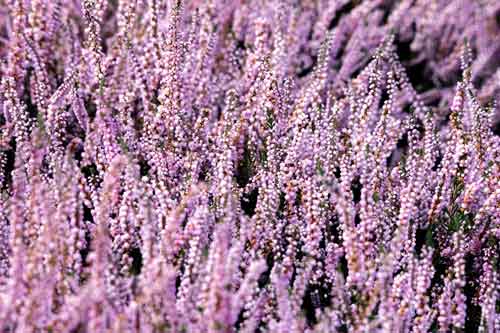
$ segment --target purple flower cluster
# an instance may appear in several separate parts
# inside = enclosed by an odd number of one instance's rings
[[[0,0],[0,332],[53,333],[134,332],[138,333],[293,332],[500,332],[500,148],[498,99],[500,95],[500,2],[496,0],[469,1],[459,0]]]

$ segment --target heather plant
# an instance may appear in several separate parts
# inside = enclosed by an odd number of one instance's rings
[[[500,148],[498,99],[500,95],[500,3],[495,0],[472,1],[454,0],[334,0],[205,0],[0,0],[0,332],[173,332],[486,332],[500,332]]]

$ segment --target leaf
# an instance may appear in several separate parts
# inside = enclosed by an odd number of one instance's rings
[[[433,248],[435,247],[435,241],[434,243],[432,228],[430,227],[429,226],[426,232],[425,239],[426,237],[426,245]]]

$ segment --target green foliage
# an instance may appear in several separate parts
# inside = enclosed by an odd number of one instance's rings
[[[38,112],[36,116],[37,116],[36,121],[37,126],[41,131],[42,133],[46,133],[46,130],[45,121],[43,117],[42,113]]]

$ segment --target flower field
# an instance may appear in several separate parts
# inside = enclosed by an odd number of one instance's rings
[[[494,0],[53,0],[0,0],[0,333],[91,333],[98,332],[172,333],[455,332],[500,333],[500,1]]]

